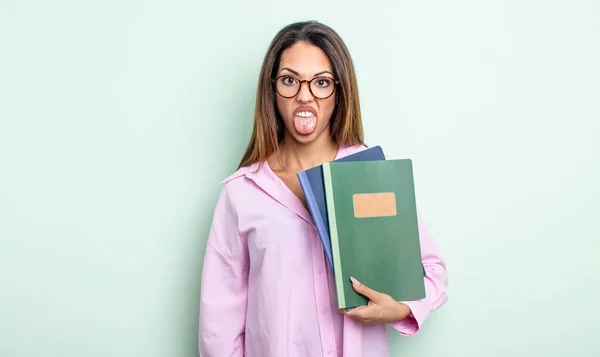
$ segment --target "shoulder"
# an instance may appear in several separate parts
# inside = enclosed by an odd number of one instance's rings
[[[268,199],[269,193],[273,190],[274,184],[268,168],[266,164],[255,163],[245,167],[241,167],[220,181],[219,186],[220,193],[218,201],[222,202],[223,206],[241,219],[249,216],[256,207],[267,204],[271,204]]]
[[[357,153],[358,152],[365,150],[369,148],[366,144],[355,144],[357,145],[352,145],[344,146],[340,147],[339,152],[338,158],[340,158]]]
[[[234,197],[238,194],[242,193],[247,190],[250,186],[252,182],[252,178],[262,169],[258,162],[248,166],[238,168],[236,171],[227,176],[218,183],[221,185],[221,190],[229,195],[233,195]]]

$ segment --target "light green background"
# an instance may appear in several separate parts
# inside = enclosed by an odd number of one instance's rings
[[[399,338],[392,332],[393,357],[599,356],[600,195],[600,45],[600,6],[598,1],[370,1],[366,2],[134,1],[0,1],[0,357],[62,356],[195,357],[200,273],[206,235],[221,179],[233,172],[250,134],[255,85],[262,57],[274,33],[287,22],[315,18],[333,26],[347,42],[357,67],[368,144],[381,144],[389,156],[414,159],[419,204],[450,268],[449,302],[429,318],[421,332],[412,338]]]

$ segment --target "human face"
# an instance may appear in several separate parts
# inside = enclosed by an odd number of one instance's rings
[[[276,100],[277,108],[282,118],[286,131],[285,137],[303,144],[309,144],[321,136],[330,136],[329,125],[335,106],[335,91],[330,97],[323,99],[315,98],[311,92],[308,83],[303,83],[297,95],[291,98],[285,98],[276,93]],[[333,87],[333,69],[329,58],[319,47],[303,42],[299,42],[282,52],[280,63],[276,77],[284,75],[290,77],[284,79],[290,82],[297,80],[310,80],[314,78],[323,76],[330,79]],[[324,80],[314,85],[323,85]]]

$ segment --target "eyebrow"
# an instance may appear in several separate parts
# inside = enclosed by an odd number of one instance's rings
[[[331,71],[325,70],[320,72],[319,72],[314,75],[315,77],[327,73],[331,74],[333,77],[333,73]]]
[[[288,67],[285,67],[281,69],[281,71],[286,70],[296,75],[296,76],[300,76],[300,74],[296,71]],[[314,73],[314,77],[319,76],[323,74],[328,73],[332,75],[333,77],[333,73],[332,72],[328,70],[323,70],[325,71],[321,71],[315,74]]]

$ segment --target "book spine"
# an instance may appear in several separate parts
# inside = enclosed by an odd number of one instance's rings
[[[301,187],[303,191],[318,234],[324,249],[326,257],[333,272],[333,262],[330,242],[328,233],[324,223],[310,183],[305,172],[301,172],[297,174]]]
[[[338,235],[337,231],[336,214],[333,191],[334,189],[332,184],[330,164],[328,161],[322,164],[327,209],[327,213],[330,230],[330,237],[333,259],[335,268],[334,272],[338,302],[338,306],[342,307],[345,306],[345,296],[343,287],[344,281],[343,282],[342,266],[340,260]]]

